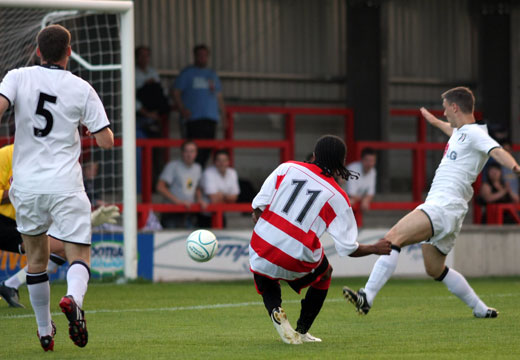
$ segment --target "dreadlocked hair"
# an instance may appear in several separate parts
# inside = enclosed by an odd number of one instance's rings
[[[346,169],[344,165],[344,161],[347,149],[345,144],[341,138],[333,135],[325,135],[320,137],[316,143],[314,150],[315,158],[313,162],[316,165],[322,170],[322,174],[329,177],[336,175],[341,177],[346,180],[359,178],[359,174]]]

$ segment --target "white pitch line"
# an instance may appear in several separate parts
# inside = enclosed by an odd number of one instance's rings
[[[263,302],[244,302],[242,303],[212,304],[206,305],[187,306],[177,307],[152,308],[134,309],[110,309],[88,310],[85,311],[86,314],[113,313],[144,312],[149,312],[168,311],[172,312],[181,311],[202,310],[206,310],[226,308],[231,308],[263,305]],[[5,315],[0,317],[0,319],[11,319],[30,318],[34,318],[35,314],[24,314],[20,315]],[[301,300],[284,300],[284,303],[299,303]],[[341,299],[336,299],[325,300],[327,302],[333,302],[346,301]],[[50,315],[55,316],[62,314],[61,312],[55,312]]]
[[[256,302],[229,303],[225,304],[212,304],[204,305],[186,306],[174,307],[152,308],[130,309],[110,309],[88,310],[85,311],[86,314],[117,313],[129,313],[169,311],[169,312],[199,310],[206,310],[227,308],[231,308],[253,306],[262,306],[263,302]],[[35,314],[22,314],[20,315],[8,315],[0,316],[0,320],[5,319],[35,318]],[[508,293],[496,294],[484,296],[485,298],[504,297],[518,296],[518,294]],[[455,295],[451,295],[430,297],[429,299],[456,299]],[[334,302],[344,302],[345,298],[334,298],[326,300],[327,303]],[[301,300],[284,300],[284,303],[299,303]],[[53,312],[51,316],[59,316],[62,312]],[[392,297],[394,300],[396,297]]]

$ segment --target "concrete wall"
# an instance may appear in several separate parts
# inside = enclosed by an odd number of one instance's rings
[[[520,275],[520,227],[516,226],[476,226],[465,226],[456,242],[453,267],[466,276],[501,276]]]

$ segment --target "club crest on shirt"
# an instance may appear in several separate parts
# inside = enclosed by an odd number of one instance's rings
[[[460,137],[458,138],[457,142],[460,143],[464,142],[467,136],[467,134],[466,133],[462,133],[458,136]]]
[[[448,153],[447,157],[451,160],[456,160],[457,156],[457,152],[456,151],[452,151]]]

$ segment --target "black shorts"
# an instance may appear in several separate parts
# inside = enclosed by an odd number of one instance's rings
[[[322,276],[326,273],[330,266],[327,258],[324,254],[322,261],[318,267],[314,269],[314,271],[298,279],[289,281],[286,280],[289,285],[293,290],[299,294],[303,288],[307,287],[311,285],[322,278]],[[265,291],[264,290],[270,283],[279,281],[267,277],[260,274],[255,273],[254,275],[255,285],[258,293],[261,294]]]
[[[2,215],[0,215],[0,250],[17,253],[20,253],[20,246],[22,242],[21,234],[17,231],[16,221],[12,219]]]

